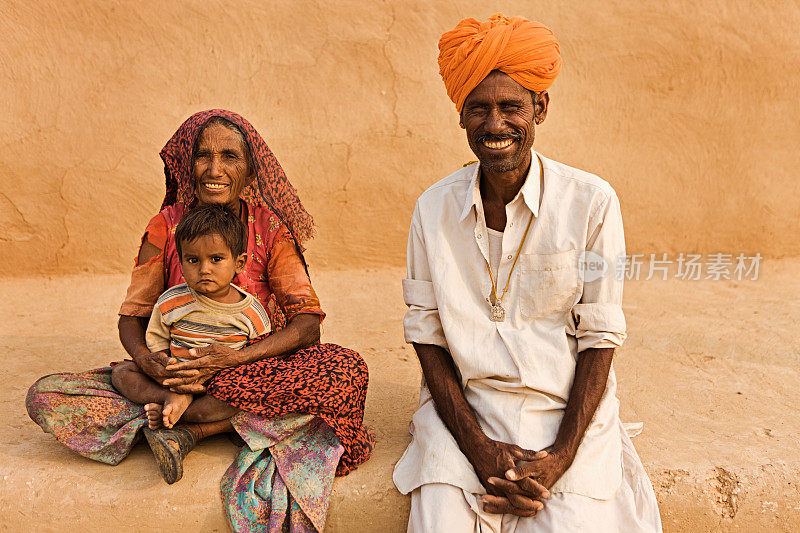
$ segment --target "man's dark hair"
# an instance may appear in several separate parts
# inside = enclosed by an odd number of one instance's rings
[[[218,235],[223,239],[235,258],[246,251],[246,230],[242,222],[234,213],[222,206],[213,204],[199,206],[186,213],[177,225],[175,232],[175,243],[179,257],[182,261],[182,243],[192,241],[202,236],[211,235]]]

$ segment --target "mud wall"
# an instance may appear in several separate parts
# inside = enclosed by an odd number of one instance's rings
[[[266,138],[318,222],[318,236],[309,249],[314,266],[374,266],[403,263],[407,225],[414,200],[426,187],[472,158],[437,73],[437,37],[466,16],[485,17],[498,10],[539,19],[553,28],[562,45],[565,66],[553,89],[548,119],[537,131],[537,149],[546,155],[601,175],[613,183],[622,200],[629,251],[645,252],[760,252],[767,256],[798,255],[800,108],[797,97],[800,88],[800,10],[795,2],[765,4],[742,1],[608,1],[476,2],[373,1],[108,2],[0,1],[0,164],[0,272],[11,275],[128,269],[146,221],[156,212],[163,194],[163,174],[158,152],[184,118],[199,110],[222,106],[245,115]]]

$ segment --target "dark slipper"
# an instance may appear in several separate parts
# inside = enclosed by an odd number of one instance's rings
[[[173,428],[162,428],[154,430],[143,428],[144,434],[156,460],[161,476],[168,484],[172,484],[181,479],[183,474],[183,460],[196,444],[195,434],[186,427],[177,426]],[[177,450],[170,444],[170,440],[179,446]]]

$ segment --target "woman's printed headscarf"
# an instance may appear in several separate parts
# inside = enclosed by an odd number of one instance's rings
[[[191,205],[195,199],[195,181],[192,174],[192,160],[195,141],[207,122],[214,117],[223,117],[239,127],[249,148],[255,177],[252,182],[242,190],[240,197],[250,204],[264,206],[277,215],[288,228],[298,244],[312,238],[314,231],[313,219],[303,206],[294,187],[290,183],[276,158],[263,139],[249,122],[238,114],[223,109],[213,109],[194,114],[183,123],[161,151],[160,155],[165,165],[166,191],[162,208],[181,202]]]

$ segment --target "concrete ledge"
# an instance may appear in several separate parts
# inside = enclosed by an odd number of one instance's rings
[[[630,337],[616,359],[623,420],[645,422],[644,433],[633,440],[657,490],[666,531],[800,530],[800,468],[796,440],[800,424],[794,412],[800,401],[797,373],[800,351],[793,317],[800,316],[799,259],[764,262],[760,281],[734,282],[634,282],[627,285],[626,306]],[[222,437],[209,439],[186,458],[184,480],[171,487],[161,482],[146,445],[140,445],[117,468],[94,463],[64,449],[25,416],[24,393],[38,376],[59,371],[76,371],[103,365],[122,356],[115,329],[115,313],[128,276],[85,276],[80,277],[0,279],[0,294],[4,295],[2,355],[0,410],[6,422],[0,429],[1,529],[20,531],[135,531],[147,528],[228,531],[219,499],[218,481],[235,455],[235,447]],[[410,500],[396,492],[391,481],[392,469],[408,442],[408,423],[416,405],[420,371],[412,350],[402,342],[401,270],[390,269],[375,271],[325,271],[316,273],[315,284],[329,316],[324,325],[323,340],[353,347],[365,356],[371,373],[366,419],[377,435],[375,456],[351,475],[337,479],[326,531],[404,531]]]

